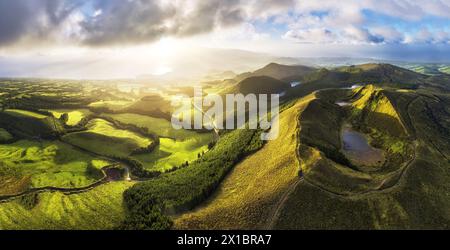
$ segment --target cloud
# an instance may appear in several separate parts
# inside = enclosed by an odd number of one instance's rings
[[[375,27],[371,29],[372,32],[375,36],[382,37],[386,43],[392,43],[396,44],[405,42],[405,36],[403,33],[392,27]]]
[[[450,33],[445,31],[440,30],[433,32],[426,28],[423,28],[414,35],[409,42],[410,43],[425,44],[446,44],[450,43]]]
[[[345,41],[349,41],[352,43],[361,43],[376,44],[383,43],[385,39],[381,36],[373,34],[367,29],[365,28],[349,27],[344,30],[342,34],[345,38]]]
[[[286,29],[283,38],[297,42],[320,43],[365,43],[369,44],[418,42],[439,43],[447,43],[449,26],[444,27],[440,30],[428,29],[428,33],[420,31],[422,20],[432,17],[437,18],[450,19],[450,0],[398,0],[394,1],[384,0],[348,0],[336,1],[326,0],[316,1],[294,0],[118,0],[93,0],[89,1],[75,0],[0,0],[0,47],[21,44],[58,43],[91,46],[104,46],[138,44],[151,42],[164,37],[187,37],[196,35],[213,33],[218,30],[240,27],[250,24],[254,25],[259,22],[267,22],[273,25],[284,25]],[[393,18],[394,22],[401,22],[406,26],[413,26],[405,29],[378,22],[369,16],[368,12]]]
[[[25,42],[30,41],[34,44],[44,42],[48,40],[52,40],[57,36],[63,33],[61,29],[65,27],[64,25],[71,16],[81,5],[81,1],[77,0],[72,1],[66,0],[55,1],[51,0],[40,0],[36,1],[20,0],[0,0],[0,46],[12,45],[19,42]]]
[[[318,28],[312,28],[314,29],[300,30],[291,30],[286,33],[283,37],[283,38],[297,42],[304,43],[332,43],[336,42],[337,36],[330,31],[330,30]]]
[[[423,0],[399,0],[395,1],[383,0],[355,0],[339,1],[324,0],[320,1],[299,1],[294,12],[290,16],[277,19],[280,23],[284,23],[290,28],[282,38],[298,42],[321,43],[328,43],[331,33],[334,38],[330,43],[349,44],[382,44],[423,43],[448,43],[448,25],[441,30],[433,28],[424,33],[424,31],[418,31],[422,25],[427,24],[429,18],[437,18],[450,19],[450,0],[427,1]],[[399,24],[399,28],[395,26]]]

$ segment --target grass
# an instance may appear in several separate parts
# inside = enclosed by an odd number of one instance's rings
[[[177,130],[173,128],[171,123],[164,119],[136,114],[127,113],[123,114],[103,114],[124,124],[131,124],[140,127],[147,128],[150,133],[154,133],[163,138],[160,139],[160,144],[153,152],[144,154],[134,155],[135,158],[142,162],[147,170],[167,171],[180,166],[186,162],[191,162],[197,159],[198,155],[208,150],[208,144],[214,139],[212,133],[198,133],[194,131],[186,130]]]
[[[24,110],[12,109],[8,109],[3,112],[0,112],[0,125],[5,128],[7,128],[9,132],[25,137],[53,137],[60,132],[64,131],[64,129],[58,120],[52,117],[46,116],[42,114]]]
[[[181,141],[189,139],[200,136],[204,136],[199,134],[194,131],[184,130],[177,130],[173,128],[171,122],[161,118],[155,118],[150,116],[128,113],[123,114],[103,114],[116,120],[122,123],[127,124],[132,124],[141,127],[147,128],[149,132],[157,135],[161,137],[166,137]]]
[[[282,211],[275,229],[448,229],[450,225],[450,215],[447,209],[450,205],[450,201],[448,192],[450,176],[447,170],[449,165],[440,161],[434,163],[427,160],[419,159],[411,165],[408,172],[400,184],[390,191],[383,193],[376,193],[358,198],[348,199],[334,196],[306,183],[301,183],[290,197]],[[428,152],[426,154],[439,158],[435,153]]]
[[[7,142],[13,139],[14,137],[6,130],[2,128],[0,128],[0,143],[5,142]]]
[[[450,66],[447,66],[439,68],[439,71],[443,73],[450,74]]]
[[[232,88],[231,93],[241,93],[245,95],[250,94],[278,94],[288,89],[291,86],[287,83],[271,77],[265,76],[256,76],[250,77],[245,79],[237,84]]]
[[[47,118],[47,116],[37,113],[29,111],[16,109],[7,109],[9,110],[5,110],[5,112],[14,116],[19,117],[30,117],[39,119],[43,119]]]
[[[94,119],[87,124],[87,127],[90,132],[107,136],[121,138],[127,138],[136,141],[137,144],[141,147],[145,147],[149,145],[151,141],[148,139],[138,135],[138,134],[126,130],[122,130],[114,128],[112,124],[104,120],[100,119]]]
[[[59,192],[46,192],[38,195],[38,202],[31,210],[24,207],[18,199],[10,202],[0,204],[0,229],[16,230],[57,229],[75,229],[88,230],[113,229],[120,225],[125,216],[122,193],[134,184],[133,182],[113,182],[98,187],[92,190],[79,194],[65,195]]]
[[[66,124],[70,126],[74,126],[78,124],[80,121],[91,113],[90,111],[86,109],[72,110],[59,109],[57,110],[49,110],[54,116],[55,117],[59,119],[64,113],[67,113],[69,117],[69,118]]]
[[[300,168],[296,158],[297,132],[297,118],[299,113],[314,96],[307,96],[280,114],[280,133],[278,139],[269,142],[261,149],[238,164],[220,185],[211,198],[194,210],[175,218],[175,227],[181,229],[247,229],[264,228],[281,196],[293,182],[297,179]]]
[[[143,163],[145,168],[148,170],[156,170],[164,172],[165,171],[170,170],[175,167],[179,167],[186,162],[191,162],[197,159],[199,154],[202,154],[208,150],[208,143],[212,141],[212,136],[209,134],[198,134],[198,136],[193,138],[182,141],[177,141],[167,138],[160,138],[160,144],[153,152],[145,154],[135,155],[134,157]]]
[[[225,134],[221,137],[215,146],[200,159],[185,167],[173,172],[161,174],[160,176],[138,184],[125,192],[125,200],[127,200],[127,205],[134,214],[138,215],[147,209],[141,205],[146,203],[145,199],[157,200],[162,206],[165,212],[172,213],[184,211],[188,210],[197,205],[209,196],[213,192],[220,182],[236,163],[243,159],[247,155],[253,152],[255,148],[252,144],[257,142],[253,140],[255,136],[261,136],[256,130],[236,130]],[[136,217],[132,215],[128,218]],[[132,224],[132,220],[130,222],[126,224]]]
[[[172,107],[170,99],[168,100],[163,97],[159,95],[148,95],[135,102],[129,106],[125,109],[128,113],[132,113],[146,115],[158,118],[163,118],[169,121],[173,112],[173,107]]]
[[[352,108],[353,119],[360,120],[359,122],[365,123],[369,126],[388,133],[394,136],[405,136],[407,133],[406,128],[397,110],[393,105],[390,98],[385,93],[383,89],[370,85],[364,87],[356,90],[355,89],[357,100],[352,103],[353,110]]]
[[[305,181],[301,183],[289,197],[274,229],[448,229],[450,225],[450,215],[447,210],[450,205],[449,192],[450,175],[448,171],[449,163],[444,155],[448,150],[448,131],[438,126],[448,119],[448,113],[440,109],[447,100],[442,95],[439,103],[436,99],[418,95],[412,92],[404,93],[400,92],[392,93],[384,90],[374,97],[389,98],[390,102],[387,107],[396,111],[399,120],[403,121],[408,132],[414,138],[406,138],[400,133],[394,134],[387,128],[369,123],[364,119],[360,121],[372,138],[372,142],[387,152],[388,161],[386,166],[374,172],[355,171],[335,163],[323,157],[321,153],[312,149],[300,151],[301,158],[310,160],[304,163],[309,171],[305,172]],[[398,170],[405,161],[411,158],[411,139],[416,139],[418,145],[415,151],[415,157],[402,176]],[[360,108],[368,112],[380,111],[369,99]],[[356,191],[365,189],[376,190],[368,194],[355,194]],[[382,119],[377,122],[387,124]],[[436,104],[431,110],[427,108]],[[381,101],[379,105],[387,105]]]
[[[152,140],[130,131],[126,130],[117,129],[110,123],[101,119],[95,119],[90,121],[87,125],[88,130],[69,134],[64,136],[63,140],[69,143],[98,154],[109,156],[129,156],[135,149],[144,148],[151,144]]]
[[[2,168],[8,168],[14,170],[14,174],[5,173],[2,178],[16,183],[20,183],[24,178],[28,177],[30,181],[30,187],[44,187],[48,186],[61,187],[81,187],[89,185],[97,180],[94,176],[90,176],[86,173],[88,165],[91,164],[96,168],[100,168],[109,164],[109,163],[91,156],[61,142],[56,141],[52,142],[48,141],[38,142],[34,141],[22,140],[12,144],[4,145],[0,145],[0,160],[3,164]]]
[[[112,101],[99,101],[89,104],[89,107],[98,108],[106,108],[110,110],[115,111],[121,110],[133,104],[133,102],[131,101],[124,101],[114,100]]]

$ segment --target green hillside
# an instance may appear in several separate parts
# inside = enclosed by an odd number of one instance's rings
[[[110,156],[128,156],[138,149],[142,148],[146,148],[152,143],[152,139],[144,137],[136,133],[126,130],[115,128],[111,123],[101,119],[93,119],[87,125],[87,130],[68,134],[63,136],[62,140],[78,147],[101,155]]]
[[[46,115],[30,111],[14,109],[7,109],[7,110],[0,112],[0,126],[8,129],[10,133],[11,133],[26,137],[41,137],[45,138],[55,136],[63,132],[64,129],[59,120],[56,119],[51,116]]]
[[[278,94],[286,90],[291,87],[288,83],[281,81],[271,77],[265,76],[256,76],[254,77],[250,77],[243,80],[234,86],[232,89],[227,92],[232,93],[241,93],[245,95],[250,94]]]
[[[447,121],[450,113],[441,109],[427,110],[427,106],[438,101],[419,93],[377,89],[372,87],[366,87],[347,97],[353,104],[348,111],[351,117],[352,112],[363,109],[366,114],[361,115],[366,118],[353,120],[354,125],[363,130],[371,139],[371,144],[382,149],[386,154],[387,160],[381,167],[371,168],[348,165],[314,146],[301,145],[300,156],[304,178],[289,197],[275,227],[279,229],[350,229],[447,228],[450,224],[450,218],[444,208],[449,205],[448,195],[443,190],[448,189],[448,161],[445,156],[448,151],[448,129],[431,128],[432,133],[425,133],[425,126],[435,126]],[[389,119],[382,122],[373,122],[378,113],[388,114]],[[400,132],[400,128],[405,129],[408,136]],[[299,123],[303,124],[309,120],[301,119]],[[321,211],[321,213],[311,213],[310,211]],[[326,213],[328,217],[322,217],[322,213]],[[322,131],[333,130],[331,127]],[[316,134],[316,138],[324,135]],[[308,136],[314,135],[307,132]]]
[[[270,63],[264,67],[255,71],[251,73],[245,73],[237,76],[234,80],[241,81],[245,79],[245,78],[261,76],[266,76],[280,80],[295,78],[300,78],[305,75],[306,75],[315,71],[315,69],[311,67],[300,65],[285,65],[274,63]]]
[[[131,182],[114,182],[96,188],[87,192],[78,194],[66,195],[59,192],[48,192],[42,193],[37,196],[37,204],[30,208],[26,207],[23,202],[19,199],[6,203],[0,203],[0,229],[7,230],[41,230],[45,229],[50,230],[60,229],[71,230],[97,230],[101,229],[108,230],[114,229],[118,227],[125,216],[125,212],[123,206],[123,198],[122,193],[128,188],[135,184]]]

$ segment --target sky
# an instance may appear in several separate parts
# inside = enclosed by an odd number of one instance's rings
[[[25,76],[71,78],[133,78],[141,75],[194,74],[224,70],[243,71],[276,57],[358,57],[395,60],[437,62],[450,61],[450,0],[342,0],[336,1],[320,0],[84,0],[0,0],[0,76]]]

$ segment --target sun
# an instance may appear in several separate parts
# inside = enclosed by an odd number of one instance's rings
[[[171,72],[172,72],[172,68],[171,68],[167,66],[162,65],[155,68],[155,69],[152,73],[152,75],[159,76],[165,75]]]

